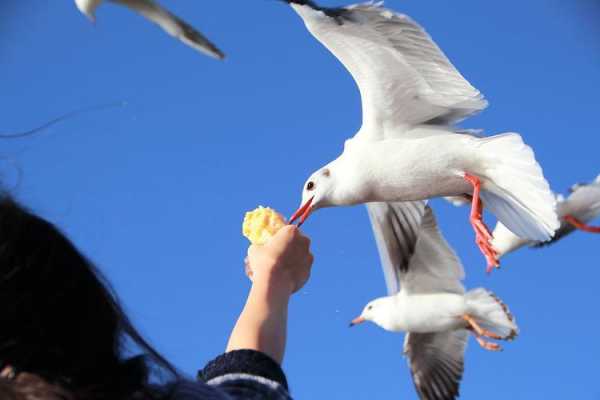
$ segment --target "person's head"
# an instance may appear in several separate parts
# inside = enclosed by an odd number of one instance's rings
[[[147,381],[146,360],[141,357],[124,360],[122,356],[123,341],[129,338],[166,370],[174,372],[173,368],[144,341],[132,326],[92,263],[84,257],[57,227],[23,208],[9,196],[0,193],[0,365],[10,365],[18,371],[25,371],[42,376],[52,382],[58,382],[70,387],[102,386],[118,394],[137,389]]]
[[[12,379],[0,378],[0,399],[5,400],[75,400],[73,396],[66,390],[62,387],[50,384],[38,376],[27,373],[21,373]]]

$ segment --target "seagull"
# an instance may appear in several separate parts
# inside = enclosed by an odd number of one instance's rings
[[[591,226],[586,224],[600,215],[600,174],[593,182],[589,183],[573,185],[570,189],[570,194],[566,199],[561,195],[557,195],[557,211],[561,224],[552,240],[547,242],[538,242],[526,240],[515,235],[501,223],[497,224],[494,230],[492,244],[499,257],[516,250],[526,245],[534,247],[539,247],[554,243],[558,240],[578,229],[590,233],[600,233],[600,226]]]
[[[549,240],[559,226],[555,208],[555,200],[530,147],[525,144],[518,133],[506,133],[489,137],[481,137],[473,131],[460,130],[454,124],[484,109],[488,105],[482,94],[467,82],[423,29],[409,17],[384,8],[381,3],[367,3],[338,8],[324,8],[309,0],[284,0],[300,15],[309,31],[340,60],[354,78],[361,93],[363,122],[358,132],[345,143],[343,153],[336,159],[313,173],[304,185],[301,205],[289,222],[302,224],[313,211],[323,207],[352,205],[373,202],[415,201],[434,197],[470,195],[472,199],[470,221],[475,232],[476,242],[487,260],[488,271],[500,265],[491,243],[492,235],[482,219],[482,199],[488,209],[513,232],[524,238],[540,241]]]
[[[194,49],[212,57],[222,60],[226,57],[219,49],[204,36],[190,25],[168,11],[152,0],[111,0],[111,2],[125,6],[137,12],[149,20],[160,26],[164,31],[173,36]],[[97,8],[104,0],[74,0],[78,9],[93,22],[95,22],[95,12]]]
[[[351,322],[352,326],[369,320],[387,331],[406,332],[404,343],[404,354],[407,358],[415,388],[421,400],[444,400],[453,399],[459,395],[459,387],[464,368],[464,354],[469,334],[474,335],[480,346],[486,350],[498,351],[502,348],[496,343],[487,339],[502,340],[513,340],[518,334],[518,328],[512,315],[505,304],[491,292],[481,288],[466,292],[460,281],[465,277],[460,260],[446,241],[438,228],[432,209],[423,202],[399,202],[395,203],[371,203],[367,206],[383,269],[389,295],[369,302],[360,315]]]

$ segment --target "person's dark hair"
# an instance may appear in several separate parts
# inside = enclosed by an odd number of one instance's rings
[[[0,400],[75,400],[70,392],[59,386],[50,384],[38,376],[27,373],[22,373],[12,379],[0,378]]]
[[[53,383],[59,383],[75,393],[79,391],[97,393],[112,399],[126,398],[135,391],[152,392],[149,383],[149,368],[155,368],[173,378],[177,376],[176,370],[147,343],[134,328],[99,272],[55,226],[27,210],[6,194],[0,194],[0,367],[10,365],[18,372],[23,371],[38,375]],[[134,343],[145,355],[124,359],[123,349],[127,341]]]

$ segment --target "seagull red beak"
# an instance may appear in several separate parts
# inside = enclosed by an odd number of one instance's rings
[[[367,320],[361,316],[356,318],[351,321],[349,326],[352,327],[358,324],[365,322]]]
[[[314,197],[313,195],[309,200],[296,211],[292,216],[289,221],[289,224],[293,224],[299,217],[300,219],[298,225],[299,228],[305,221],[308,217],[312,210],[311,205],[313,201]]]

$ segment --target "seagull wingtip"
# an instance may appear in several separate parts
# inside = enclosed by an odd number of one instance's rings
[[[219,61],[223,61],[227,58],[226,54],[223,53],[219,51],[218,52],[210,53],[209,55],[215,59]]]

